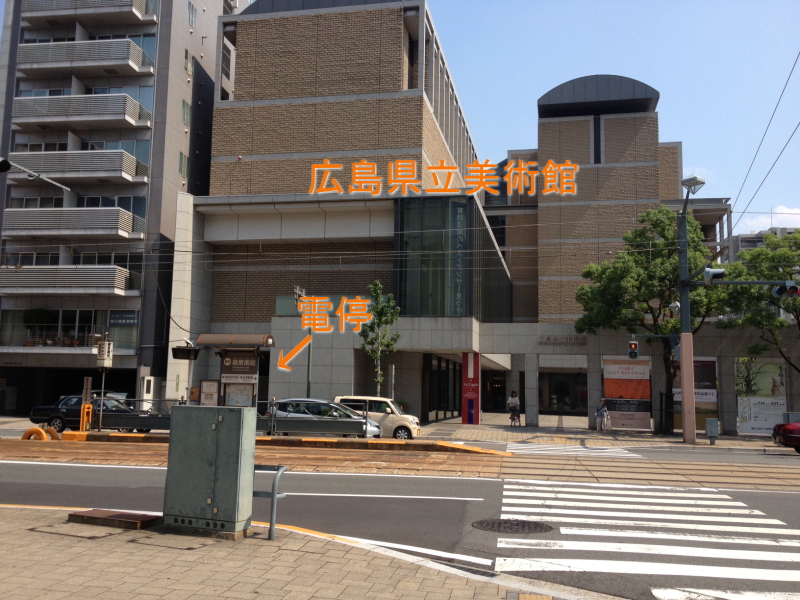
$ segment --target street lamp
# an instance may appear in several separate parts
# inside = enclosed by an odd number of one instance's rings
[[[56,186],[70,193],[71,189],[67,187],[17,164],[12,162],[6,158],[0,157],[0,173],[8,172],[13,167],[22,170],[28,174],[28,178],[32,180],[39,179]]]
[[[687,444],[696,444],[696,438],[693,351],[693,339],[691,327],[690,296],[690,281],[688,243],[687,216],[689,197],[697,193],[705,185],[705,180],[695,175],[691,175],[680,182],[686,190],[686,194],[683,206],[677,217],[679,262],[679,278],[681,331],[680,354],[683,441]]]

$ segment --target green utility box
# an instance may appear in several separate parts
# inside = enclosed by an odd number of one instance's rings
[[[225,534],[218,536],[234,539],[242,536],[242,532],[250,528],[252,512],[256,424],[256,408],[180,406],[172,406],[171,418],[168,467],[164,501],[163,522],[168,527],[196,534]]]

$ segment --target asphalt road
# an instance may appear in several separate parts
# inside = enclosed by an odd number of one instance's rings
[[[800,493],[759,492],[508,480],[337,474],[289,473],[283,476],[281,489],[290,495],[278,505],[278,523],[388,544],[399,549],[473,569],[503,572],[633,599],[680,598],[680,592],[659,592],[681,588],[787,594],[800,590],[800,511]],[[161,511],[166,469],[153,468],[0,462],[0,504],[90,507],[153,511]],[[545,523],[552,528],[549,532],[523,535],[490,533],[471,527],[474,521],[502,517]],[[796,465],[790,458],[713,452],[716,460],[732,459],[728,462],[763,460],[769,466]],[[254,499],[254,520],[268,521],[269,501]],[[269,489],[271,475],[257,474],[257,489]],[[703,453],[683,453],[678,458],[686,460],[688,454],[704,461]]]

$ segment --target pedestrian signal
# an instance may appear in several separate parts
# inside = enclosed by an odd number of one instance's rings
[[[639,343],[636,341],[629,341],[628,344],[628,355],[630,359],[637,359],[639,350],[638,351]]]

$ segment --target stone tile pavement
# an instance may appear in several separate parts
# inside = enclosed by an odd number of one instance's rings
[[[482,600],[516,598],[518,593],[540,593],[550,600],[549,588],[540,587],[538,582],[502,576],[500,584],[485,576],[462,572],[454,568],[372,546],[344,543],[333,536],[323,537],[279,529],[274,542],[269,541],[263,527],[254,537],[238,542],[164,534],[153,530],[133,531],[66,522],[67,511],[61,510],[1,507],[0,514],[3,536],[0,545],[0,596],[5,600],[45,597],[51,599],[80,598],[100,598],[104,600],[200,600],[274,598],[303,600],[312,598],[365,599]],[[609,598],[590,593],[586,598]]]

